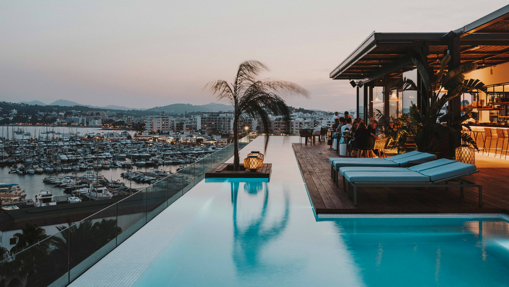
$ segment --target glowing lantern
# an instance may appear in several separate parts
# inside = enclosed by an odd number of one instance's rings
[[[244,158],[244,167],[252,171],[256,171],[259,167],[263,166],[263,161],[255,154],[251,154],[253,155],[249,155],[245,160]]]
[[[465,145],[463,145],[455,149],[455,159],[460,162],[471,164],[475,165],[475,156],[474,149],[469,146]]]
[[[248,156],[255,155],[260,159],[259,165],[260,164],[258,168],[259,168],[263,167],[264,155],[258,151],[250,151],[252,152],[248,154]]]

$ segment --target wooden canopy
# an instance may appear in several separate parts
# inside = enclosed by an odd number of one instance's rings
[[[370,82],[382,77],[397,78],[404,72],[415,68],[409,55],[409,51],[419,48],[424,49],[429,65],[439,69],[440,60],[448,52],[451,39],[458,37],[460,38],[459,50],[461,63],[474,62],[478,63],[480,68],[509,62],[509,4],[498,10],[483,17],[465,26],[450,32],[424,33],[373,33],[350,55],[330,73],[330,78],[337,80],[353,80],[362,84]]]

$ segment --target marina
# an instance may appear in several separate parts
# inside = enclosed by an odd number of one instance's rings
[[[213,145],[194,146],[181,144],[178,140],[169,140],[152,142],[151,140],[133,140],[131,134],[125,131],[113,133],[99,129],[83,128],[69,128],[67,133],[60,132],[58,128],[51,130],[47,127],[5,127],[1,128],[3,137],[0,143],[0,182],[7,187],[16,185],[16,189],[23,190],[23,194],[0,194],[3,209],[23,208],[36,206],[43,207],[60,203],[75,203],[80,201],[110,199],[114,197],[123,197],[149,185],[220,149]],[[41,193],[47,193],[59,199],[52,199],[51,204],[41,204]],[[38,135],[31,139],[30,135]]]

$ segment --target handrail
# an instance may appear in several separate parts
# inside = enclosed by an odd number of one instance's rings
[[[234,149],[232,143],[221,149],[184,168],[180,171],[168,176],[133,194],[118,201],[111,205],[96,212],[25,249],[9,256],[0,261],[0,269],[13,271],[5,278],[6,283],[14,278],[25,281],[27,286],[33,284],[31,280],[36,280],[38,286],[48,285],[55,286],[66,286],[73,281],[151,220],[186,193],[203,179],[206,172],[218,164],[224,162],[233,156]],[[238,141],[239,150],[243,149],[253,138],[248,135]]]

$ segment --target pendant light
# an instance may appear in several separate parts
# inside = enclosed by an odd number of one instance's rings
[[[390,99],[389,100],[389,101],[396,102],[398,101],[398,98],[396,94],[396,91],[393,91]]]
[[[377,103],[381,102],[383,101],[379,99],[378,96],[378,94],[375,99],[370,102]]]

